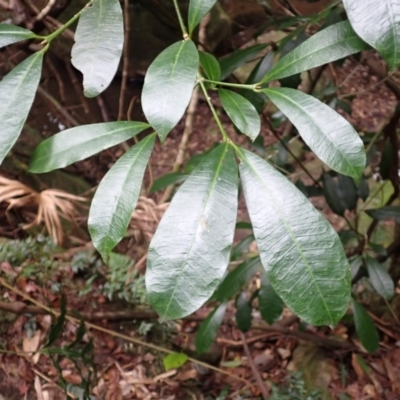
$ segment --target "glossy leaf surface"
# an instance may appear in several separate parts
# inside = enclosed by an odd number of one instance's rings
[[[206,15],[209,12],[216,2],[216,0],[190,0],[188,14],[188,20],[189,34],[192,34],[193,31],[199,23]]]
[[[224,89],[219,89],[218,91],[223,107],[228,115],[239,130],[243,133],[247,135],[253,142],[260,132],[261,127],[260,118],[256,109],[249,101],[242,96],[232,91]]]
[[[344,175],[350,176],[358,182],[362,174],[365,167],[366,159],[363,143],[359,136],[352,126],[342,117],[328,106],[311,96],[294,89],[273,87],[263,90],[273,103],[285,114],[298,130],[303,139],[315,154],[332,169]]]
[[[261,285],[258,296],[259,302],[259,310],[263,319],[270,325],[274,323],[278,319],[282,313],[284,305],[281,298],[279,297],[270,283],[265,271],[263,271],[261,281]]]
[[[106,262],[111,251],[124,236],[139,197],[145,170],[154,145],[155,133],[145,138],[125,153],[113,166],[103,178],[93,198],[89,214],[88,225],[93,244]]]
[[[350,270],[338,235],[323,216],[317,211],[303,194],[290,182],[265,161],[259,157],[241,148],[237,155],[241,159],[240,174],[246,202],[259,250],[262,263],[267,273],[269,280],[277,293],[282,299],[300,318],[313,325],[336,325],[347,309],[350,298]]]
[[[384,298],[389,299],[393,297],[395,290],[393,279],[391,277],[382,265],[375,259],[367,255],[366,258],[366,264],[371,283],[375,290]]]
[[[211,54],[204,52],[199,52],[200,62],[201,65],[208,79],[215,81],[219,81],[221,77],[221,70],[220,65],[217,59]]]
[[[343,3],[345,7],[347,15],[353,28],[362,39],[376,49],[389,64],[390,69],[396,69],[400,64],[400,5],[398,1],[394,0],[344,0]]]
[[[30,172],[42,173],[67,166],[75,162],[89,157],[103,150],[123,142],[133,137],[137,134],[150,127],[148,123],[123,121],[121,122],[111,122],[79,126],[61,132],[43,141],[35,150],[32,157],[30,167]]]
[[[400,223],[400,207],[398,206],[386,206],[376,209],[370,209],[365,211],[368,215],[374,219],[380,220],[384,220],[393,219],[398,223]]]
[[[124,35],[123,16],[120,4],[118,0],[95,0],[91,6],[86,8],[80,17],[75,34],[75,43],[72,48],[71,53],[72,58],[71,62],[83,75],[84,94],[88,97],[95,97],[105,90],[109,86],[117,71],[123,47]]]
[[[195,342],[196,350],[198,354],[204,353],[208,350],[214,341],[217,335],[220,326],[222,322],[224,317],[227,304],[226,303],[222,303],[211,312],[207,317],[201,324],[196,335]]]
[[[366,350],[372,353],[379,349],[379,335],[377,330],[373,321],[364,308],[356,300],[352,299],[352,304],[354,320],[355,325],[358,337]]]
[[[260,269],[261,265],[260,258],[256,256],[255,258],[247,260],[238,266],[233,270],[229,272],[218,288],[213,297],[213,299],[223,302],[230,300],[235,294],[237,294],[249,279]]]
[[[150,66],[146,74],[144,84],[142,95],[142,108],[147,119],[156,131],[163,142],[171,130],[172,130],[182,117],[189,103],[194,86],[199,62],[199,54],[192,40],[176,42],[160,53]]]
[[[43,52],[36,52],[18,65],[5,76],[0,82],[0,124],[1,128],[0,141],[0,165],[5,157],[16,141],[22,129],[32,105],[40,79],[42,66],[43,56]]]
[[[27,39],[42,38],[29,30],[22,28],[18,26],[7,24],[0,24],[0,48],[4,47],[11,44]]]
[[[328,63],[348,56],[368,48],[368,45],[359,38],[352,28],[348,21],[343,21],[328,27],[318,32],[312,36],[278,61],[276,65],[262,78],[261,82],[267,82],[284,78]]]
[[[150,302],[163,320],[181,318],[195,311],[209,299],[220,282],[228,266],[236,219],[237,209],[238,184],[237,167],[232,149],[229,144],[222,144],[207,155],[178,190],[162,219],[150,244],[146,275],[146,286]]]
[[[243,65],[247,62],[255,58],[259,52],[266,48],[268,46],[264,44],[260,44],[258,45],[252,46],[245,49],[240,49],[233,52],[227,56],[220,59],[219,60],[220,65],[221,69],[221,78],[222,80],[229,76],[231,73]]]

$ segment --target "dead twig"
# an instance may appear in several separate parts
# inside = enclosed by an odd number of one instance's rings
[[[127,85],[128,76],[129,60],[129,42],[130,32],[129,9],[129,0],[124,0],[124,18],[125,30],[124,37],[123,60],[123,66],[121,87],[120,91],[119,100],[118,121],[123,120],[124,111],[124,107],[125,93]]]

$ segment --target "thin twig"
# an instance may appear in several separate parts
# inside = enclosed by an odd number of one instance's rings
[[[267,388],[264,383],[260,374],[255,364],[249,349],[248,344],[247,344],[245,335],[241,332],[240,333],[241,337],[245,354],[246,354],[247,359],[252,371],[263,397],[264,400],[267,400],[269,396],[269,393]]]
[[[121,87],[120,91],[119,100],[118,121],[123,120],[124,109],[124,105],[125,93],[127,85],[128,74],[129,62],[129,40],[130,32],[129,9],[129,0],[124,0],[124,16],[125,30],[124,37],[123,60],[123,66]]]
[[[51,11],[52,7],[56,4],[56,0],[49,0],[48,4],[41,10],[39,14],[35,17],[36,21],[39,21],[45,17]]]

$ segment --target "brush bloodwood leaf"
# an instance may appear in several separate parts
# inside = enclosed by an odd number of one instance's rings
[[[43,56],[43,52],[39,51],[26,59],[9,72],[0,82],[0,124],[1,128],[0,141],[0,164],[16,142],[25,122],[32,105],[40,79],[42,67]]]
[[[217,59],[211,54],[204,52],[199,52],[200,63],[205,73],[209,80],[218,81],[220,80],[221,76],[221,70],[220,65]]]
[[[366,157],[363,143],[359,136],[352,126],[341,116],[327,105],[313,97],[297,90],[286,88],[271,87],[263,90],[270,99],[288,118],[298,130],[303,139],[315,154],[326,164],[332,169],[344,175],[350,176],[358,183],[365,167]]]
[[[263,83],[288,77],[299,73],[348,56],[368,48],[368,45],[356,34],[348,21],[343,21],[328,27],[316,33],[278,61],[278,63],[264,76],[261,81]]]
[[[261,286],[258,294],[259,306],[259,310],[262,317],[267,323],[271,325],[281,316],[283,309],[284,303],[283,305],[282,299],[278,296],[273,287],[270,283],[265,271],[263,271],[261,279]]]
[[[227,303],[222,303],[214,309],[200,325],[196,335],[195,342],[196,349],[197,353],[201,354],[206,352],[210,347],[214,341],[217,335],[220,326],[223,320],[225,313]]]
[[[260,254],[261,260],[271,284],[280,298],[301,318],[312,325],[335,325],[346,311],[350,300],[350,269],[338,235],[327,221],[298,189],[264,160],[242,148],[237,154],[241,161],[240,174],[246,202]]]
[[[78,126],[61,132],[43,141],[35,150],[32,157],[29,171],[36,173],[44,173],[59,168],[65,167],[77,161],[80,161],[108,148],[121,143],[133,137],[137,134],[150,127],[148,123],[129,121],[120,121]]]
[[[360,305],[356,300],[352,299],[352,305],[354,321],[356,329],[357,334],[360,340],[364,347],[367,351],[372,353],[379,349],[379,335],[375,325],[373,321],[363,306]]]
[[[98,95],[108,87],[115,75],[117,71],[123,47],[124,35],[123,16],[120,4],[118,0],[95,0],[90,7],[86,7],[80,16],[77,28],[75,34],[75,43],[72,48],[71,53],[72,58],[71,62],[83,75],[84,94],[88,97],[94,97]]]
[[[144,84],[142,95],[142,108],[147,119],[156,131],[162,142],[179,121],[183,115],[189,103],[193,90],[199,64],[199,56],[195,44],[190,40],[185,41],[181,41],[171,45],[157,56],[150,66],[146,74]]]
[[[218,91],[223,107],[228,115],[239,131],[246,134],[253,142],[259,134],[261,127],[260,118],[256,109],[251,102],[242,96],[232,91],[224,89],[219,89]]]
[[[366,255],[365,259],[369,277],[372,285],[378,294],[384,298],[389,299],[393,297],[395,290],[394,284],[393,280],[383,265],[379,263],[376,259]]]
[[[42,39],[43,37],[37,35],[29,30],[14,25],[8,24],[0,24],[0,48],[4,47],[11,44],[24,40],[31,39]]]
[[[155,137],[155,133],[143,139],[124,154],[113,166],[103,178],[93,198],[89,214],[88,225],[93,244],[106,262],[112,250],[124,236],[139,197],[145,170],[154,145]]]
[[[193,31],[199,23],[206,15],[209,12],[216,2],[216,0],[190,0],[188,14],[188,20],[189,34],[191,35]]]
[[[178,190],[161,221],[150,245],[148,256],[146,276],[146,286],[150,302],[163,321],[183,317],[195,311],[205,303],[211,296],[223,277],[228,264],[235,226],[238,200],[238,185],[237,166],[231,145],[225,143],[219,146],[203,158],[201,162]]]
[[[387,62],[392,71],[400,65],[400,3],[396,0],[344,0],[343,3],[345,7],[347,15],[353,28],[362,39],[378,51]]]

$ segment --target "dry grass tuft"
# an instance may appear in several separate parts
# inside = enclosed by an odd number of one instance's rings
[[[33,226],[39,226],[44,222],[46,229],[56,244],[62,244],[64,237],[64,233],[61,221],[63,219],[73,222],[77,213],[76,208],[80,202],[86,202],[87,198],[73,195],[57,189],[48,189],[41,192],[37,192],[23,183],[0,176],[0,203],[4,202],[8,204],[6,213],[12,209],[20,208],[33,210],[33,220],[22,227],[27,230]]]

